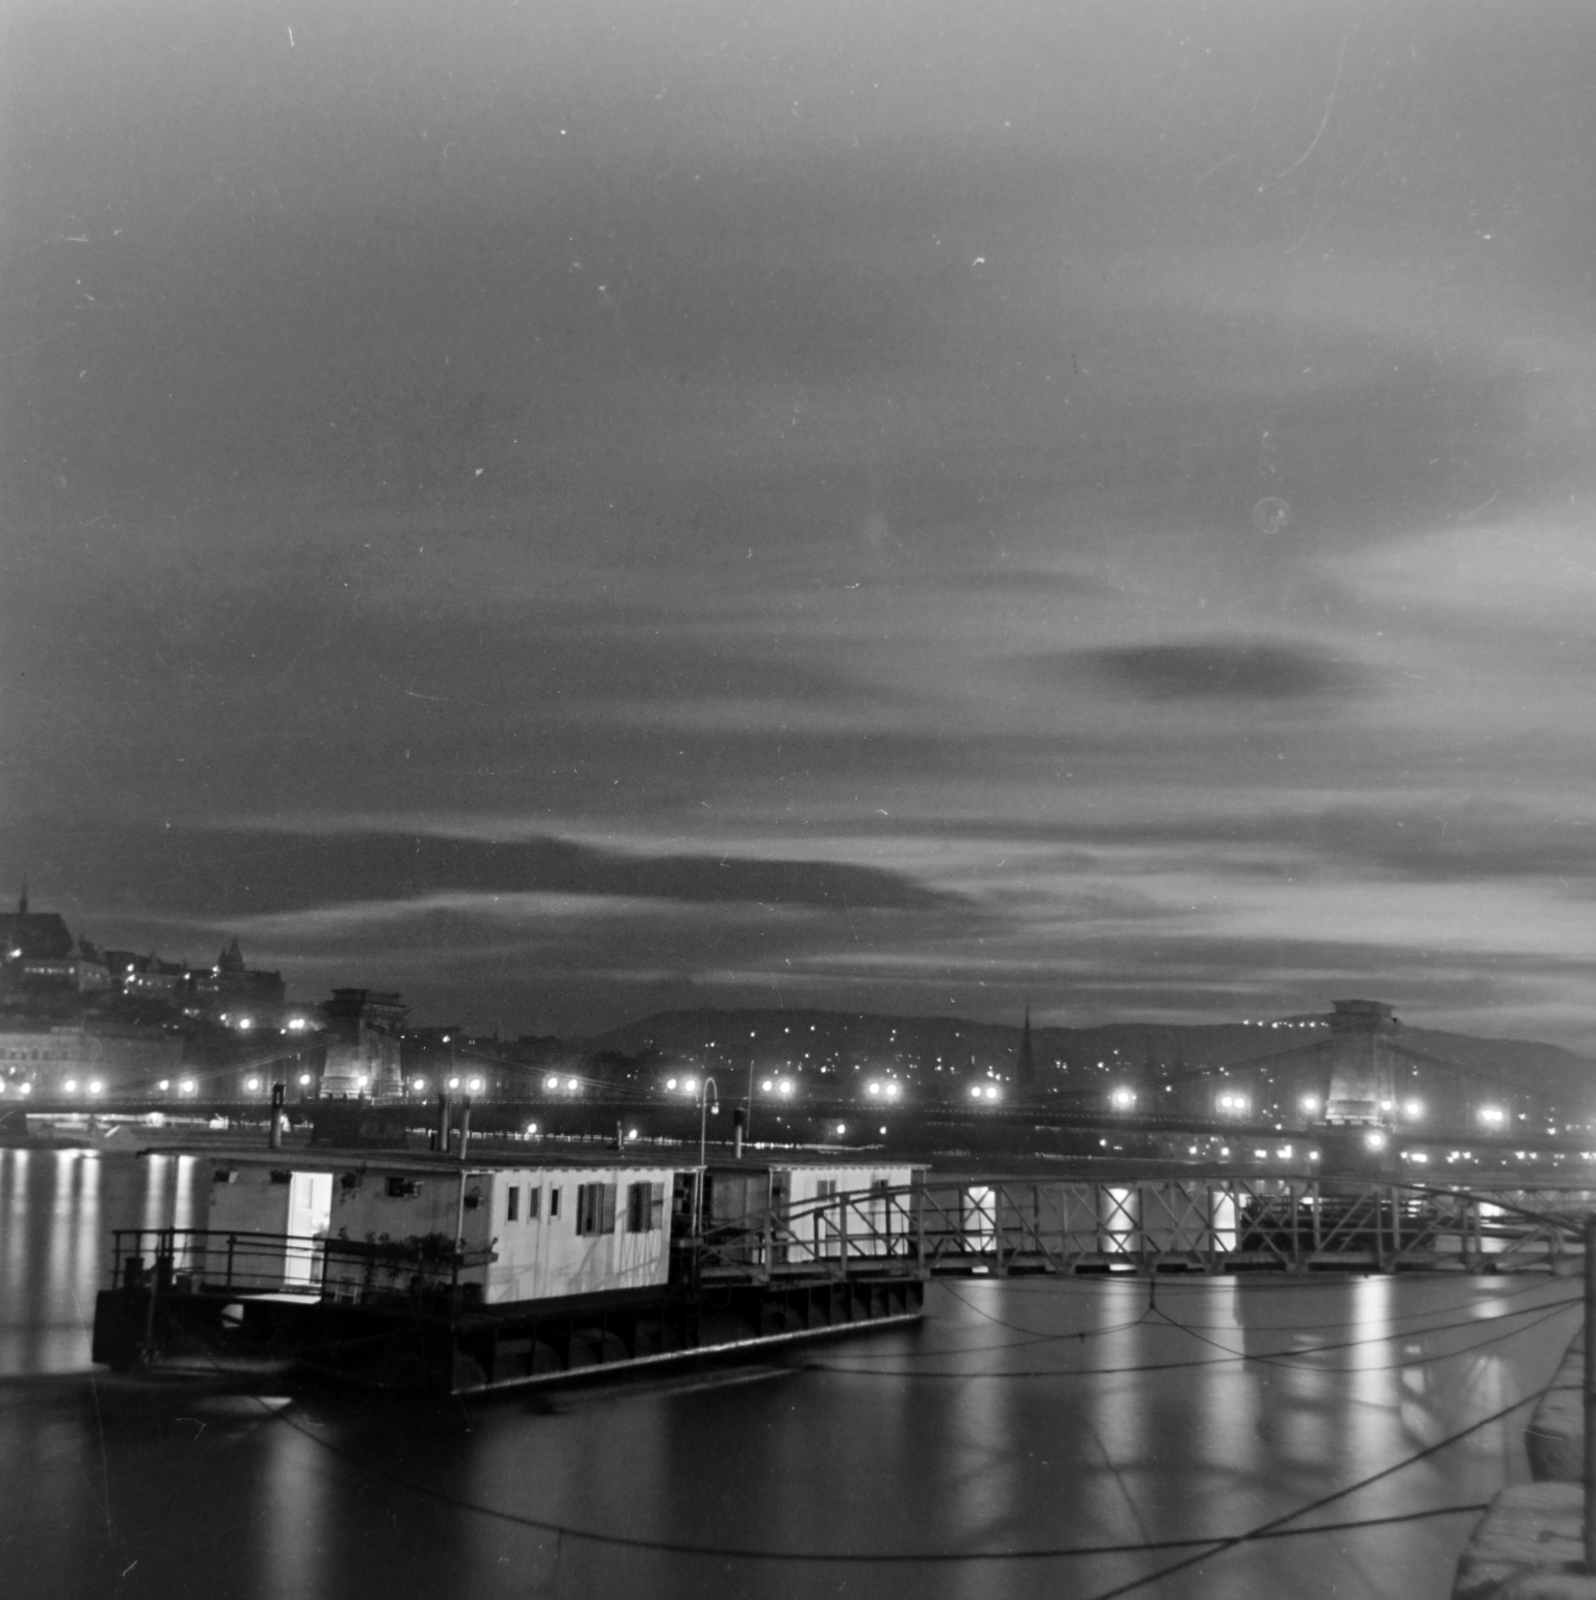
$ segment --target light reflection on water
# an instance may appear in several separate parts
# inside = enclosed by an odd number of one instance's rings
[[[813,1345],[724,1381],[661,1379],[592,1391],[444,1403],[311,1390],[289,1401],[159,1376],[118,1379],[88,1366],[88,1326],[113,1226],[188,1226],[209,1163],[191,1158],[0,1150],[0,1523],[7,1600],[60,1595],[295,1597],[697,1595],[803,1600],[819,1595],[1088,1596],[1178,1561],[1182,1553],[914,1564],[770,1562],[597,1543],[582,1532],[703,1547],[841,1554],[1011,1552],[1235,1533],[1282,1515],[1432,1444],[1544,1384],[1574,1330],[1575,1311],[1491,1325],[1483,1319],[1578,1298],[1571,1282],[1529,1278],[1197,1279],[1136,1281],[982,1279],[932,1287],[923,1328]],[[1471,1516],[1248,1545],[1206,1558],[1145,1593],[1202,1597],[1445,1595]],[[1481,1500],[1524,1472],[1520,1413],[1315,1514],[1335,1522]]]

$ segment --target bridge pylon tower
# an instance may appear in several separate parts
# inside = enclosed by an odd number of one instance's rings
[[[1331,1061],[1323,1117],[1328,1124],[1388,1128],[1394,1123],[1396,1050],[1393,1041],[1399,1025],[1391,1006],[1375,1001],[1352,999],[1334,1001],[1330,1018]]]

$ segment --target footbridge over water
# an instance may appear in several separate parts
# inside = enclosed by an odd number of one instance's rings
[[[843,1195],[750,1217],[708,1233],[700,1243],[700,1273],[705,1281],[835,1275],[839,1277],[1200,1273],[1352,1271],[1569,1272],[1582,1257],[1581,1228],[1596,1204],[1596,1187],[1484,1186],[1466,1189],[1340,1179],[1189,1177],[1060,1180],[998,1177],[942,1181]]]

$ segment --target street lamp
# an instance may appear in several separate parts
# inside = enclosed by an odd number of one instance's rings
[[[695,1239],[700,1235],[702,1223],[702,1204],[706,1155],[707,1110],[712,1095],[718,1115],[718,1090],[712,1077],[706,1075],[699,1090],[700,1110],[700,1141],[698,1170],[694,1201],[694,1225],[693,1232]]]

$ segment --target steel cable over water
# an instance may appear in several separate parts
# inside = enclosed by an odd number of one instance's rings
[[[624,1535],[586,1529],[514,1512],[409,1479],[321,1436],[251,1390],[243,1390],[269,1421],[276,1421],[367,1475],[440,1504],[506,1524],[606,1548],[688,1557],[761,1562],[872,1566],[945,1565],[1073,1559],[1189,1550],[1196,1553],[1158,1570],[1082,1599],[1114,1600],[1247,1543],[1349,1531],[1483,1512],[1487,1502],[1460,1503],[1405,1513],[1293,1529],[1287,1525],[1434,1456],[1538,1401],[1553,1386],[1549,1384],[1365,1477],[1239,1533],[1085,1546],[1060,1546],[1004,1551],[836,1552],[711,1545]],[[195,1339],[186,1340],[221,1373],[213,1354]],[[1529,1330],[1520,1327],[1492,1338],[1493,1343]],[[1567,1307],[1560,1304],[1548,1311],[1546,1319]]]
[[[1135,1364],[1117,1367],[1037,1368],[978,1371],[967,1371],[908,1368],[872,1368],[809,1360],[801,1364],[805,1370],[873,1377],[961,1380],[1114,1376],[1230,1364],[1237,1361],[1279,1361],[1286,1356],[1301,1357],[1434,1334],[1536,1316],[1533,1326],[1583,1302],[1580,1297],[1571,1297],[1548,1306],[1535,1306],[1489,1318],[1468,1318],[1430,1328],[1394,1331],[1361,1339],[1336,1341],[1265,1355],[1231,1351],[1222,1357]],[[1203,1342],[1223,1348],[1173,1319],[1163,1318],[1162,1325],[1187,1333]],[[971,1353],[1012,1348],[1030,1348],[1030,1343],[1022,1340],[1006,1345],[971,1347]],[[1160,1326],[1139,1318],[1137,1325]],[[1042,1342],[1057,1342],[1070,1335]]]
[[[1099,1337],[1136,1327],[1147,1321],[1151,1306],[1134,1319],[1101,1327],[1046,1333],[995,1316],[972,1303],[944,1279],[937,1286],[980,1318],[1027,1337],[994,1345],[951,1347],[942,1350],[881,1353],[881,1359],[918,1359],[928,1356],[973,1353],[980,1351],[1024,1348],[1031,1345]],[[1240,1329],[1235,1323],[1211,1324],[1178,1323],[1184,1328],[1214,1331],[1266,1332],[1270,1331],[1293,1332],[1308,1329],[1335,1329],[1360,1327],[1367,1319],[1341,1319],[1325,1323],[1252,1324]],[[1467,1302],[1472,1305],[1492,1305],[1541,1291],[1547,1285],[1537,1281],[1524,1288]],[[1412,1321],[1460,1309],[1460,1304],[1380,1317],[1385,1324]],[[1182,1286],[1212,1292],[1214,1284],[1211,1279],[1199,1285]],[[871,1352],[859,1352],[859,1359],[876,1359]],[[1429,1331],[1421,1328],[1410,1331],[1416,1335]],[[1125,1279],[1125,1283],[1140,1283],[1142,1279]],[[1248,1284],[1249,1292],[1263,1285]],[[1324,1279],[1326,1285],[1343,1279]]]

